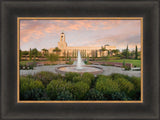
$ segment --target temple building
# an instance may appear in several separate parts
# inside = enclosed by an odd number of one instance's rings
[[[67,55],[72,57],[76,57],[77,55],[78,49],[81,53],[81,56],[84,57],[94,57],[92,56],[97,57],[101,57],[102,55],[105,56],[109,53],[107,52],[115,49],[117,48],[114,46],[104,45],[103,47],[104,49],[105,47],[106,51],[102,51],[102,47],[103,46],[97,47],[92,47],[84,46],[80,47],[82,46],[78,47],[79,46],[72,47],[68,46],[65,40],[65,34],[62,32],[60,35],[60,41],[58,43],[58,47],[60,50],[59,55],[61,56],[65,56]],[[55,52],[54,49],[56,48],[51,48],[47,51],[49,51],[49,53],[53,53]]]

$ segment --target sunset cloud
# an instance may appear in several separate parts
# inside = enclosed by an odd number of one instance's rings
[[[101,46],[107,44],[112,45],[110,46],[115,46],[119,49],[124,49],[128,45],[130,49],[134,49],[136,44],[140,49],[140,40],[141,36],[140,29],[140,20],[20,20],[20,48],[23,50],[28,50],[31,48],[36,48],[40,50],[44,48],[48,49],[57,46],[60,39],[60,33],[63,32],[65,33],[66,39],[68,46]]]

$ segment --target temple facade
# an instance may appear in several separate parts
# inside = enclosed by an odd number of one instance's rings
[[[107,52],[115,49],[117,48],[114,46],[104,45],[103,48],[107,49],[105,50],[107,51],[102,51],[102,47],[103,46],[97,47],[90,47],[86,46],[78,47],[79,46],[72,47],[68,46],[65,40],[65,34],[62,32],[60,35],[60,41],[58,43],[58,47],[60,51],[59,54],[61,56],[66,56],[66,55],[68,56],[75,57],[77,56],[77,52],[80,51],[82,57],[99,57],[108,55],[109,52]],[[53,53],[55,52],[54,49],[56,48],[51,48],[47,51],[49,51],[49,53]]]

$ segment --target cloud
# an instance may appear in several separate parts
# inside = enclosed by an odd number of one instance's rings
[[[66,38],[68,45],[73,46],[101,46],[107,44],[115,45],[117,47],[121,49],[127,46],[125,45],[128,44],[133,48],[135,44],[140,45],[140,21],[138,20],[21,20],[20,23],[20,45],[22,49],[33,47],[37,47],[37,43],[40,50],[42,48],[48,48],[53,47],[58,44],[57,43],[59,40],[59,36],[62,31],[65,32]]]

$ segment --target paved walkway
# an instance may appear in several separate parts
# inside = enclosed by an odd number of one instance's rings
[[[113,73],[118,73],[130,76],[134,76],[139,77],[141,76],[141,71],[135,71],[129,70],[131,71],[125,71],[121,68],[120,67],[108,66],[94,65],[91,66],[95,66],[103,68],[104,72],[101,74],[105,75],[109,75]],[[34,69],[32,70],[20,70],[20,75],[25,75],[30,74],[34,75],[36,73],[43,71],[48,71],[56,73],[55,68],[60,66],[64,66],[62,65],[52,65],[48,66],[44,66],[34,67]]]

